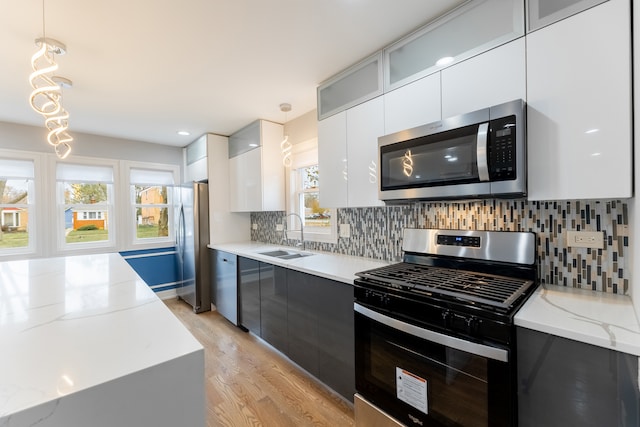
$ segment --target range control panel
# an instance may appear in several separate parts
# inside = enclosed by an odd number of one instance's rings
[[[456,246],[473,247],[477,248],[481,246],[481,237],[469,236],[447,235],[437,235],[437,245]]]

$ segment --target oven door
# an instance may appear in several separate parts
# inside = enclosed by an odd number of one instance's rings
[[[358,393],[378,408],[407,425],[436,426],[510,426],[515,417],[515,400],[512,391],[513,372],[508,361],[509,352],[505,349],[478,344],[422,328],[388,316],[355,303],[355,344],[356,388]]]

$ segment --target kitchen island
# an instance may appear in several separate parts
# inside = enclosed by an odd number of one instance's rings
[[[204,426],[204,352],[201,345],[125,261],[117,253],[3,262],[0,266],[0,363],[3,368],[0,372],[0,426],[90,426],[94,427],[151,425],[156,426]]]

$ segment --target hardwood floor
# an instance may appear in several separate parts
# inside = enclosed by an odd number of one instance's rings
[[[170,310],[178,317],[205,348],[205,390],[208,427],[221,426],[278,426],[354,426],[353,407],[257,337],[234,326],[215,311],[195,315],[188,304],[176,299],[164,300]]]

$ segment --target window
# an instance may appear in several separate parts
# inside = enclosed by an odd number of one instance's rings
[[[132,224],[134,224],[135,234],[134,241],[141,242],[148,241],[152,239],[169,241],[173,239],[173,197],[174,171],[136,168],[130,168],[130,186],[133,210]]]
[[[34,197],[34,162],[30,160],[24,160],[0,158],[0,254],[31,251],[33,247],[33,239],[29,238],[33,228],[31,224],[35,224],[33,204]]]
[[[113,166],[82,164],[57,163],[56,171],[60,217],[62,223],[59,227],[59,236],[60,246],[67,249],[82,246],[106,246],[115,244],[115,234],[113,230],[113,191],[114,173]]]
[[[294,145],[290,175],[289,205],[292,212],[297,213],[303,219],[305,240],[324,242],[337,242],[335,209],[323,208],[319,203],[319,176],[317,160],[317,139]],[[289,217],[288,230],[296,230],[300,227],[296,218]],[[295,231],[290,231],[286,234],[291,238],[300,238],[299,233]]]

